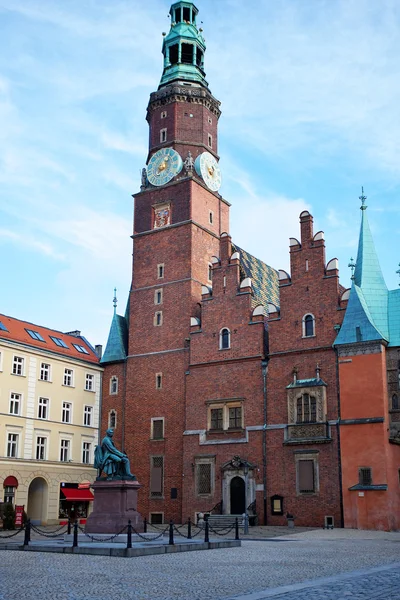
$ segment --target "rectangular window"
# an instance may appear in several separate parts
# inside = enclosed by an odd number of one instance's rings
[[[92,426],[93,407],[91,406],[85,406],[84,409],[84,425],[87,426]]]
[[[68,345],[60,338],[54,336],[50,336],[50,340],[51,338],[55,344],[60,347],[64,348],[68,348]]]
[[[163,524],[164,520],[164,513],[150,513],[150,523],[153,524]]]
[[[157,267],[157,278],[164,278],[164,264],[158,264]]]
[[[62,422],[65,423],[71,423],[71,411],[72,407],[71,403],[65,402],[63,402],[62,413]]]
[[[42,336],[39,332],[28,329],[26,329],[27,333],[29,334],[31,338],[40,341],[45,342],[44,338]]]
[[[14,415],[18,415],[20,414],[21,406],[21,402],[22,398],[21,394],[12,392],[10,396],[10,411],[9,409],[10,414]]]
[[[208,463],[198,463],[196,466],[196,491],[198,496],[205,495],[210,495],[212,492],[212,465],[209,461]]]
[[[163,322],[163,315],[162,311],[157,311],[154,316],[154,318],[153,322],[154,326],[161,326]]]
[[[38,418],[41,419],[45,419],[45,420],[49,418],[49,399],[47,398],[39,397],[38,406]]]
[[[157,440],[164,439],[164,419],[152,419],[152,424],[151,422],[152,428],[152,439]]]
[[[40,372],[40,380],[45,381],[50,381],[51,369],[51,368],[50,364],[46,363],[41,363]]]
[[[157,373],[156,376],[156,389],[162,389],[162,373]]]
[[[160,116],[162,120],[163,119],[167,117],[167,111],[162,111]]]
[[[42,436],[38,436],[36,439],[36,460],[45,460],[46,458],[46,450],[47,438]]]
[[[315,493],[315,477],[314,460],[298,460],[298,489],[300,494]]]
[[[7,440],[7,457],[12,458],[17,458],[18,456],[18,448],[19,434],[15,433],[8,433]]]
[[[14,356],[13,361],[12,370],[12,374],[21,376],[24,375],[24,358],[16,356]]]
[[[161,289],[157,289],[156,291],[155,289],[154,300],[154,304],[158,305],[162,304],[163,300],[163,290]]]
[[[112,376],[110,380],[110,394],[112,395],[116,395],[118,392],[118,379],[116,376]]]
[[[211,409],[211,429],[223,430],[223,408],[213,408],[215,409]]]
[[[213,224],[213,213],[211,210],[209,213],[209,223],[212,224]]]
[[[212,264],[209,264],[208,267],[208,280],[211,281],[212,281]]]
[[[85,390],[88,391],[94,391],[94,375],[90,374],[86,374],[85,381]]]
[[[82,447],[82,463],[87,464],[89,464],[91,461],[90,462],[91,443],[87,442],[83,442]]]
[[[70,440],[65,439],[61,439],[60,452],[60,461],[63,462],[68,462],[70,459]]]
[[[208,145],[211,149],[212,147],[212,135],[210,134],[208,134]]]
[[[64,372],[63,385],[66,386],[73,386],[73,371],[74,370],[65,368]]]
[[[372,485],[372,469],[369,467],[361,467],[363,468],[359,468],[359,484],[363,486],[368,486]]]
[[[229,408],[229,427],[230,429],[237,428],[241,428],[242,426],[242,411],[241,407],[232,407],[234,408]]]
[[[151,459],[150,487],[150,494],[152,498],[159,498],[163,497],[163,495],[164,457],[162,456],[152,456]]]
[[[167,141],[167,128],[164,128],[160,130],[160,143],[163,143]]]

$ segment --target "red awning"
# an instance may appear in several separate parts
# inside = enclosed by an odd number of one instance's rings
[[[13,476],[9,476],[4,480],[3,487],[14,487],[18,488],[18,480]]]
[[[93,501],[94,497],[91,491],[87,489],[63,488],[61,488],[62,493],[68,501]]]

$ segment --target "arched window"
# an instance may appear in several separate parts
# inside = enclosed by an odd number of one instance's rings
[[[110,394],[114,394],[113,395],[118,393],[118,379],[116,376],[112,376],[110,380]]]
[[[393,394],[392,399],[392,408],[393,410],[397,410],[399,409],[399,405],[398,396],[397,394]]]
[[[108,428],[114,429],[116,428],[117,420],[117,413],[114,409],[109,412],[108,424]]]
[[[315,319],[313,315],[312,314],[308,314],[303,317],[303,337],[311,337],[315,335]]]
[[[229,349],[230,347],[230,330],[227,328],[223,328],[220,332],[220,349]]]
[[[314,423],[317,421],[316,408],[316,398],[306,393],[297,399],[297,407],[296,405],[297,412],[296,419],[297,423]]]

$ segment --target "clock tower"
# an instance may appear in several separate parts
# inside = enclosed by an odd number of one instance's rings
[[[142,176],[140,191],[134,195],[133,267],[129,306],[127,354],[123,356],[116,355],[108,370],[114,368],[115,376],[123,380],[114,402],[117,415],[115,438],[133,459],[135,475],[143,486],[138,509],[146,518],[169,517],[178,522],[182,517],[183,464],[183,439],[186,406],[185,395],[189,356],[191,318],[199,318],[203,286],[211,287],[212,256],[219,256],[221,234],[229,230],[229,204],[219,194],[221,176],[218,164],[217,129],[221,103],[213,97],[206,81],[204,67],[205,41],[196,21],[198,10],[191,1],[178,1],[170,9],[171,24],[169,33],[164,36],[162,50],[164,61],[160,86],[150,96],[147,112],[149,127],[149,150]],[[104,410],[103,427],[108,426],[108,411]],[[110,395],[104,404],[111,407],[113,400]]]

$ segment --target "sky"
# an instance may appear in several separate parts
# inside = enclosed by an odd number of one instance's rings
[[[92,344],[105,344],[113,312],[112,301],[116,286],[119,312],[124,313],[131,279],[133,194],[139,190],[141,168],[145,165],[149,130],[145,118],[149,94],[158,87],[162,71],[162,31],[169,31],[169,1],[157,0],[0,0],[0,268],[0,312],[62,331],[81,330]],[[356,257],[360,219],[359,198],[362,184],[367,195],[368,217],[387,286],[393,290],[400,282],[397,272],[400,257],[400,4],[397,0],[209,0],[198,0],[199,16],[206,40],[205,70],[212,94],[222,102],[219,126],[219,153],[223,182],[220,192],[231,204],[231,234],[236,244],[275,268],[289,269],[289,237],[299,237],[299,213],[306,208],[314,215],[314,231],[325,231],[327,259],[339,258],[341,284],[350,286],[349,258]]]

